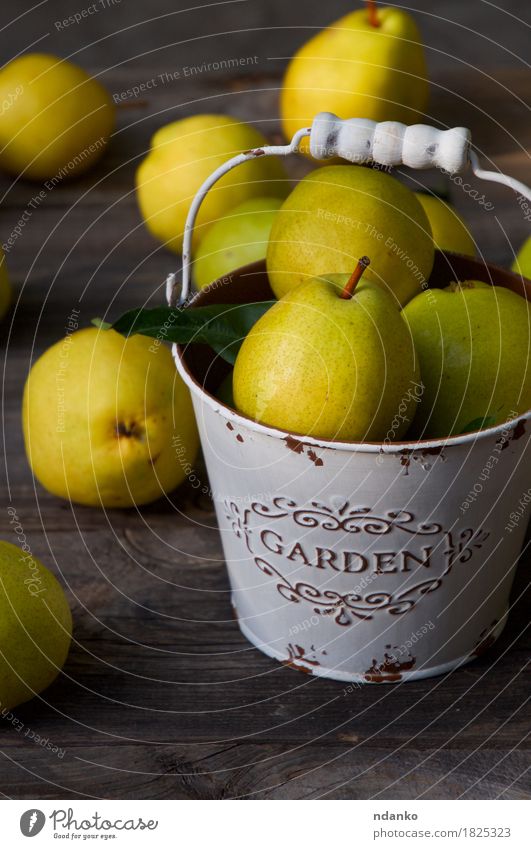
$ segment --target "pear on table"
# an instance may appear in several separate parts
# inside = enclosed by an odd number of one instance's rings
[[[136,171],[136,190],[138,203],[147,228],[153,236],[177,253],[181,253],[186,219],[191,201],[205,180],[230,158],[244,150],[261,147],[268,143],[266,137],[254,127],[227,115],[196,114],[170,123],[158,130],[152,138],[149,152]],[[210,227],[230,210],[247,200],[257,197],[285,197],[290,189],[283,163],[275,157],[256,157],[223,176],[201,204],[194,231],[193,246],[195,251]]]
[[[299,49],[289,64],[283,83],[281,94],[281,111],[284,133],[289,140],[297,130],[309,125],[317,113],[330,110],[342,118],[362,117],[376,121],[397,121],[411,125],[421,120],[427,104],[429,91],[426,62],[419,32],[414,19],[406,12],[392,7],[378,8],[375,2],[368,2],[365,8],[352,11],[314,36]],[[308,142],[304,141],[301,149],[308,152]]]
[[[99,81],[89,76],[83,69],[68,61],[52,55],[39,53],[27,53],[8,62],[0,71],[0,102],[3,106],[0,124],[0,168],[10,173],[38,181],[52,179],[58,180],[82,173],[94,164],[104,152],[115,123],[115,108],[110,94]]]
[[[419,359],[424,390],[415,419],[414,430],[416,435],[423,438],[442,438],[489,425],[499,424],[531,408],[531,372],[528,362],[528,353],[531,342],[531,311],[525,299],[507,289],[478,281],[466,281],[460,284],[454,283],[445,289],[427,291],[413,299],[402,312],[411,330]]]
[[[393,298],[380,287],[369,280],[359,281],[370,260],[363,256],[352,275],[334,274],[308,280],[289,292],[256,323],[242,344],[234,367],[233,384],[235,406],[240,412],[261,423],[296,433],[326,439],[350,441],[378,441],[400,437],[408,427],[416,406],[414,388],[419,382],[418,366],[410,333]],[[396,418],[400,407],[403,417]]]
[[[57,676],[65,662],[70,646],[72,631],[72,618],[68,602],[61,586],[53,574],[32,554],[4,540],[0,540],[0,613],[2,650],[0,654],[0,703],[3,713],[27,701],[47,688]]]
[[[73,502],[91,506],[126,507],[148,503],[171,491],[185,479],[197,453],[198,435],[189,392],[176,372],[171,353],[165,345],[154,345],[151,339],[139,334],[126,338],[113,330],[98,330],[93,327],[75,331],[49,348],[33,365],[26,381],[23,399],[23,428],[27,455],[34,474],[48,491]]]

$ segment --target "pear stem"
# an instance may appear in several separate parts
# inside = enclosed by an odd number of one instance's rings
[[[372,27],[379,27],[380,25],[378,18],[376,0],[366,0],[367,4],[367,11],[368,15],[369,23]]]
[[[370,260],[367,256],[363,256],[358,261],[357,265],[340,294],[340,299],[351,299],[356,286],[357,285],[365,270],[370,265]]]

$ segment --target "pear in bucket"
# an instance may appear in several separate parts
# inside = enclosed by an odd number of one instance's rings
[[[368,257],[362,257],[352,275],[332,274],[307,280],[286,294],[254,325],[241,346],[234,368],[233,385],[235,407],[243,414],[264,424],[291,432],[329,440],[358,441],[379,441],[401,437],[411,421],[416,403],[414,387],[419,385],[419,369],[411,335],[392,296],[376,283],[360,279],[369,262]]]
[[[419,359],[424,391],[414,423],[414,435],[424,438],[442,438],[499,424],[531,409],[531,372],[528,355],[531,343],[531,308],[524,298],[505,288],[472,280],[452,284],[443,290],[429,290],[416,297],[405,307],[403,314],[410,327]]]
[[[462,219],[451,205],[434,195],[419,192],[414,194],[423,208],[429,221],[435,246],[440,250],[453,252],[466,255],[474,256],[476,252],[474,240]]]
[[[429,221],[419,201],[409,189],[392,176],[376,169],[350,164],[324,167],[313,171],[299,182],[285,201],[274,219],[267,252],[267,271],[274,294],[280,298],[296,285],[312,277],[334,273],[350,274],[359,256],[371,256],[371,265],[363,278],[378,284],[391,293],[397,305],[403,305],[420,292],[432,269],[434,258],[434,245]]]

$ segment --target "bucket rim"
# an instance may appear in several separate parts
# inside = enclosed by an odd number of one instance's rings
[[[461,445],[468,445],[477,441],[495,436],[501,436],[506,432],[516,428],[520,422],[524,427],[531,419],[531,409],[500,424],[463,434],[435,439],[388,442],[361,442],[323,439],[263,424],[256,421],[238,412],[225,404],[206,390],[189,371],[183,359],[183,346],[172,344],[172,353],[180,376],[191,391],[216,413],[224,416],[230,423],[276,439],[283,440],[290,437],[301,443],[327,449],[360,453],[401,455],[435,449],[439,452],[446,448]]]
[[[172,344],[172,351],[178,372],[190,390],[217,413],[223,415],[232,424],[278,439],[292,438],[301,443],[328,449],[361,453],[401,455],[424,451],[436,453],[453,446],[470,445],[484,438],[489,439],[516,428],[521,421],[523,428],[531,418],[531,409],[501,423],[487,428],[447,437],[421,440],[403,440],[395,442],[361,442],[323,439],[259,423],[229,407],[205,389],[194,377],[185,360],[186,345]],[[487,282],[511,289],[531,301],[531,281],[512,271],[489,262],[458,253],[436,250],[434,264],[430,278],[436,274],[436,267],[450,270],[459,275],[460,266],[465,279],[483,279]],[[255,273],[266,273],[265,260],[260,260],[234,270],[226,281],[230,284]],[[214,292],[222,278],[209,286],[194,293],[187,305],[201,304],[211,288]]]

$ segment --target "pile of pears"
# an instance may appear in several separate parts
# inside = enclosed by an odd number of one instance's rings
[[[401,9],[380,7],[369,1],[365,7],[354,11],[320,31],[297,51],[287,67],[280,94],[279,106],[284,136],[289,141],[299,129],[309,126],[320,111],[332,111],[342,118],[361,116],[377,121],[399,121],[410,124],[423,119],[430,92],[423,44],[413,17]],[[152,139],[150,150],[137,171],[136,184],[139,207],[148,230],[169,249],[181,252],[187,210],[195,193],[215,168],[242,150],[261,146],[267,141],[257,129],[228,116],[202,114],[175,121],[159,130]],[[264,259],[276,214],[290,190],[288,178],[280,160],[257,159],[224,176],[207,196],[200,209],[194,234],[194,283],[199,290],[247,263]],[[437,248],[474,255],[474,242],[456,211],[437,198],[424,196],[421,200],[429,219]],[[299,149],[311,159],[306,139]]]
[[[309,126],[320,111],[332,111],[342,118],[363,117],[377,121],[399,121],[410,124],[422,118],[428,101],[429,87],[424,50],[416,23],[408,13],[398,9],[377,7],[376,2],[368,2],[365,7],[351,12],[313,37],[297,51],[288,66],[282,85],[279,104],[284,136],[289,141],[300,128]],[[230,117],[209,114],[192,116],[166,125],[154,135],[149,153],[138,169],[136,179],[138,203],[147,227],[156,238],[172,250],[181,251],[185,220],[191,200],[205,179],[222,163],[242,150],[262,146],[266,141],[259,131]],[[290,190],[287,176],[279,160],[257,159],[224,176],[209,194],[200,209],[195,232],[195,283],[200,288],[247,262],[264,258],[271,227],[271,197],[284,199]],[[300,149],[308,154],[307,139]],[[240,204],[255,200],[247,208]]]
[[[404,439],[439,439],[501,423],[531,408],[531,371],[526,354],[531,344],[531,314],[527,300],[510,290],[475,280],[451,281],[445,289],[430,289],[428,282],[433,265],[435,244],[425,202],[391,176],[375,169],[348,165],[320,168],[302,179],[275,216],[267,251],[268,280],[279,301],[255,324],[241,346],[233,371],[233,407],[251,419],[276,428],[321,439],[361,442],[389,442]],[[466,247],[467,231],[457,223],[454,234]],[[440,201],[443,215],[454,217]]]

